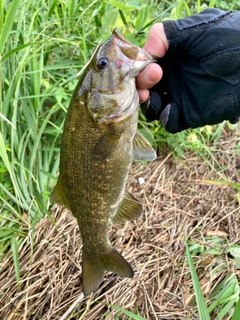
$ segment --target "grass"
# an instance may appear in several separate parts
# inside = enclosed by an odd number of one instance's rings
[[[31,15],[26,13],[34,10],[34,3],[26,1],[16,10],[19,4],[16,0],[9,7],[4,7],[3,11],[7,11],[5,26],[2,30],[0,48],[4,48],[1,55],[2,74],[1,91],[1,133],[0,137],[1,149],[1,184],[0,195],[3,205],[1,209],[1,221],[3,233],[1,233],[1,256],[5,253],[13,236],[18,235],[16,245],[20,245],[29,229],[33,227],[44,214],[48,213],[48,200],[51,189],[55,183],[59,165],[59,146],[65,113],[76,81],[74,76],[87,60],[91,52],[86,49],[87,45],[92,48],[85,39],[87,32],[82,32],[82,26],[76,29],[77,22],[82,16],[76,17],[80,5],[71,1],[68,5],[59,5],[55,2],[48,8],[45,1],[38,3],[37,10]],[[90,6],[82,13],[86,19],[91,13]],[[11,34],[9,28],[12,24]],[[78,60],[81,55],[81,62]]]
[[[231,247],[227,249],[227,244],[222,238],[218,237],[210,237],[205,239],[206,243],[206,247],[210,244],[211,248],[206,250],[205,246],[199,246],[195,244],[190,247],[186,241],[186,250],[188,259],[194,288],[195,296],[198,308],[199,316],[201,320],[205,320],[210,319],[209,314],[211,315],[213,311],[217,312],[216,320],[224,319],[225,315],[233,313],[233,306],[237,304],[239,299],[240,293],[240,286],[238,282],[237,276],[233,273],[228,271],[227,265],[223,264],[214,268],[210,271],[210,278],[214,279],[216,274],[221,270],[222,271],[226,268],[226,275],[220,283],[216,287],[212,292],[210,296],[213,300],[209,306],[207,307],[199,281],[194,265],[192,256],[194,256],[200,252],[203,257],[209,255],[218,256],[220,257],[223,253],[223,251],[227,252],[232,250]],[[237,315],[239,315],[237,310],[235,310],[235,316],[233,314],[232,319]],[[237,246],[237,255],[239,254],[240,246]]]
[[[200,320],[210,320],[209,313],[207,307],[201,288],[199,281],[194,265],[190,252],[187,242],[186,241],[185,247],[186,245],[186,252],[187,254],[190,267],[191,275],[193,283],[196,300],[199,313]]]
[[[59,166],[59,152],[60,140],[66,111],[74,88],[77,82],[75,76],[88,60],[100,39],[105,40],[109,37],[112,29],[117,26],[128,35],[133,35],[131,40],[137,43],[143,42],[143,30],[157,18],[153,13],[146,19],[150,10],[146,5],[138,3],[137,10],[126,4],[124,8],[128,14],[123,13],[119,16],[119,9],[109,4],[105,1],[68,1],[52,2],[38,1],[36,6],[35,1],[27,1],[21,2],[16,0],[10,3],[6,1],[1,3],[2,21],[0,50],[0,130],[0,173],[0,199],[2,203],[0,223],[3,231],[0,236],[0,258],[9,250],[12,237],[16,237],[17,247],[23,241],[29,229],[33,227],[48,211],[50,192],[55,184]],[[134,26],[130,19],[135,16]]]
[[[72,92],[78,80],[74,77],[87,62],[98,42],[106,40],[114,27],[118,27],[131,42],[143,46],[149,27],[156,21],[179,18],[202,10],[207,7],[217,7],[227,10],[240,8],[240,2],[214,1],[203,2],[199,1],[150,1],[149,6],[142,0],[128,1],[82,1],[64,1],[6,0],[0,2],[0,203],[0,261],[9,253],[13,255],[16,276],[19,290],[21,285],[18,249],[24,242],[30,230],[33,230],[41,218],[49,214],[49,196],[55,183],[59,168],[59,150],[63,123]],[[167,133],[156,122],[148,123],[140,115],[139,128],[157,149],[161,149],[165,147],[170,148],[176,158],[181,158],[186,151],[193,150],[213,168],[214,146],[220,138],[223,128],[222,124],[213,128],[207,128],[183,132],[175,136]],[[212,297],[216,301],[209,305],[208,313],[219,307],[222,314],[226,314],[239,299],[238,279],[233,275],[225,278]],[[228,180],[219,173],[223,169],[216,159],[219,180],[204,182],[216,184],[221,183],[231,185],[239,190],[239,184]],[[187,256],[193,273],[193,282],[198,286],[191,262],[191,256]],[[237,130],[235,126],[230,126],[229,130]],[[236,310],[240,309],[238,301]]]

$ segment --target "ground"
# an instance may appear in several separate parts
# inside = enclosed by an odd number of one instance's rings
[[[211,149],[214,154],[204,160],[193,151],[185,152],[182,158],[175,158],[172,152],[160,150],[157,160],[149,164],[134,164],[129,177],[128,188],[144,205],[144,214],[138,220],[121,225],[112,225],[109,232],[111,241],[115,247],[133,267],[135,276],[131,279],[123,279],[108,272],[98,290],[89,297],[85,298],[82,293],[81,278],[81,240],[77,224],[71,213],[60,207],[53,208],[51,212],[55,224],[47,216],[39,222],[34,231],[30,231],[28,237],[19,249],[21,288],[19,291],[15,278],[12,256],[8,256],[1,262],[0,287],[0,319],[48,320],[83,319],[128,319],[122,313],[116,318],[116,310],[106,305],[108,303],[121,307],[140,315],[146,319],[199,319],[196,306],[185,247],[185,238],[187,239],[206,301],[210,300],[210,294],[217,285],[228,274],[236,274],[240,283],[240,273],[227,249],[233,244],[239,243],[240,227],[239,184],[240,172],[239,133],[225,127],[220,141]],[[219,264],[223,266],[218,272],[210,274]],[[218,240],[220,245],[215,254],[213,250]],[[216,319],[213,312],[211,318]]]

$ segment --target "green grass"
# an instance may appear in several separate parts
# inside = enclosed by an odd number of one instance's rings
[[[60,139],[65,115],[72,91],[77,82],[74,76],[87,61],[95,44],[94,34],[90,35],[90,30],[84,29],[81,19],[90,19],[92,14],[91,5],[80,6],[81,2],[70,1],[66,4],[62,2],[54,2],[48,6],[45,1],[24,1],[18,9],[19,1],[15,1],[8,6],[6,2],[1,11],[5,13],[5,19],[0,39],[1,87],[0,94],[1,107],[0,140],[0,154],[1,158],[0,165],[1,176],[0,181],[0,199],[3,204],[1,208],[1,215],[0,256],[7,252],[13,237],[17,237],[17,246],[21,243],[30,228],[34,226],[44,214],[48,213],[48,201],[51,190],[55,183],[59,165],[59,151]]]
[[[74,77],[87,62],[98,42],[106,40],[110,35],[113,28],[118,27],[131,42],[143,46],[149,27],[156,21],[179,18],[214,6],[227,10],[240,8],[240,1],[234,1],[230,4],[226,1],[166,1],[150,1],[148,5],[143,1],[106,1],[60,0],[56,1],[32,0],[25,1],[15,0],[11,1],[3,0],[0,4],[0,203],[0,260],[8,253],[13,254],[16,274],[19,283],[20,278],[18,256],[18,249],[28,233],[45,214],[49,214],[49,196],[55,183],[59,168],[59,147],[65,114],[74,88],[78,80]],[[207,129],[182,132],[177,137],[167,133],[156,123],[146,123],[142,117],[139,123],[140,129],[158,149],[167,144],[173,151],[176,157],[180,157],[185,150],[195,150],[207,161],[212,154],[206,143],[210,141],[217,141],[221,134],[221,124],[213,131]],[[236,278],[226,279],[226,286],[236,285]],[[231,289],[235,304],[237,300],[237,291]],[[215,301],[214,308],[220,304],[219,300]],[[197,282],[196,276],[193,272],[193,282]],[[238,302],[236,310],[240,308]]]
[[[229,245],[226,239],[214,236],[204,238],[204,244],[199,244],[192,241],[185,242],[186,248],[186,252],[189,264],[191,276],[193,284],[196,302],[197,303],[199,316],[201,320],[205,320],[210,319],[208,315],[213,316],[213,311],[216,317],[214,319],[219,320],[226,318],[223,318],[232,314],[232,320],[234,320],[239,311],[238,311],[237,307],[234,312],[234,306],[238,304],[240,293],[240,287],[237,276],[234,273],[224,261],[223,257],[229,253],[231,254],[235,268],[239,269],[240,245]],[[216,257],[219,263],[209,268],[209,282],[216,278],[220,274],[226,274],[221,281],[210,294],[210,301],[208,301],[208,308],[204,298],[195,267],[194,261],[199,263],[198,269],[201,269],[201,260],[204,261],[208,256],[212,256],[213,261]],[[202,264],[206,267],[204,263]],[[200,275],[201,271],[199,271]]]
[[[185,244],[189,263],[190,267],[191,276],[192,278],[195,295],[198,309],[200,320],[210,320],[209,313],[207,307],[201,288],[196,271],[194,265],[190,252],[187,242]]]
[[[55,183],[59,168],[59,148],[64,119],[71,95],[78,80],[75,76],[87,62],[96,46],[100,40],[104,41],[109,37],[113,28],[118,26],[125,35],[132,41],[138,44],[143,44],[147,27],[153,23],[161,14],[156,14],[156,4],[152,0],[152,7],[147,5],[140,1],[135,1],[134,6],[127,3],[119,7],[115,2],[99,1],[24,1],[15,0],[11,2],[1,2],[0,41],[0,177],[0,200],[2,204],[0,222],[1,229],[0,240],[0,257],[7,253],[11,247],[12,237],[15,237],[17,246],[21,244],[29,230],[36,224],[43,215],[48,214],[49,196]],[[167,4],[159,6],[164,9],[163,16],[170,12],[172,5],[167,9]]]

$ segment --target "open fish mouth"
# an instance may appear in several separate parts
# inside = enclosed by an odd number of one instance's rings
[[[119,47],[123,53],[125,55],[130,59],[132,60],[151,63],[153,62],[153,58],[151,54],[144,50],[133,44],[122,35],[118,29],[114,29],[112,33],[112,40],[115,44],[115,45]]]
[[[120,54],[123,58],[124,61],[132,64],[130,72],[130,76],[132,77],[136,77],[140,72],[143,69],[149,64],[154,62],[154,60],[152,56],[148,52],[141,48],[135,45],[134,45],[130,42],[120,33],[118,29],[114,29],[113,34],[111,38],[115,45],[116,49]]]

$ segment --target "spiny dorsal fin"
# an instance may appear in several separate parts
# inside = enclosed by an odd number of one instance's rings
[[[63,206],[70,210],[70,208],[67,200],[65,194],[63,187],[63,183],[61,177],[61,175],[58,180],[57,184],[54,189],[50,198],[51,201],[58,204]]]
[[[136,219],[141,215],[143,210],[142,207],[141,203],[128,192],[126,190],[125,193],[118,207],[116,214],[112,217],[112,221],[119,224],[124,223],[127,221],[131,221]]]
[[[146,138],[142,136],[139,132],[137,132],[134,138],[133,143],[133,158],[134,160],[147,161],[151,161],[155,160],[157,156],[155,151],[150,144]]]

